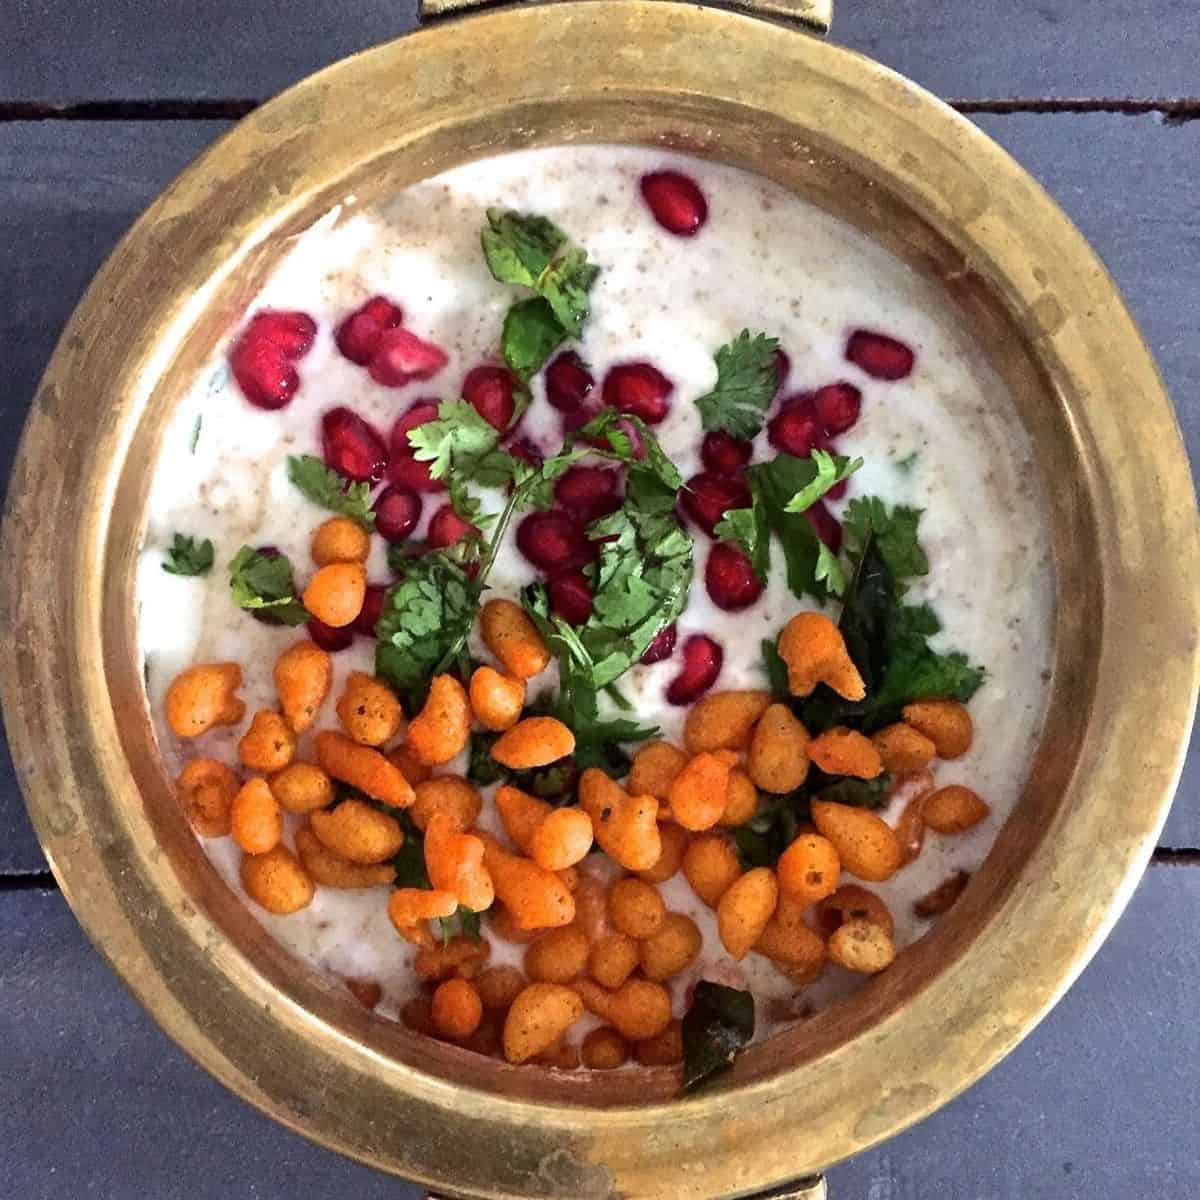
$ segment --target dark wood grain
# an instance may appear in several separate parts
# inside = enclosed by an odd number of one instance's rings
[[[285,5],[207,0],[8,0],[4,22],[4,53],[0,58],[0,99],[60,102],[101,99],[265,97],[342,56],[404,33],[415,22],[416,0],[293,0]],[[869,54],[943,95],[968,98],[1068,96],[1181,96],[1198,92],[1195,65],[1200,55],[1200,26],[1192,0],[1014,0],[1002,4],[959,0],[837,0],[833,40]]]
[[[1200,1193],[1200,1164],[1194,1152],[1195,1096],[1200,1083],[1200,1024],[1193,1019],[1200,956],[1195,939],[1178,934],[1200,924],[1200,870],[1153,868],[1115,932],[1073,990],[1010,1058],[962,1097],[908,1133],[830,1172],[833,1200],[1000,1200],[1089,1200],[1110,1195],[1153,1195],[1174,1200]],[[115,1200],[228,1200],[232,1197],[354,1197],[358,1200],[416,1200],[421,1192],[309,1144],[223,1091],[159,1032],[90,947],[57,893],[0,893],[0,996],[0,1042],[5,1048],[0,1084],[0,1145],[20,1150],[4,1155],[4,1196],[72,1200],[84,1194]]]
[[[0,358],[0,478],[7,479],[21,422],[58,332],[101,260],[143,207],[197,152],[229,126],[224,122],[108,123],[92,124],[44,122],[0,125],[0,243],[10,248],[0,259],[0,343],[7,351]],[[1153,116],[981,116],[978,122],[1043,181],[1106,259],[1157,356],[1175,400],[1193,463],[1200,463],[1200,338],[1196,332],[1196,298],[1200,293],[1200,228],[1193,218],[1193,195],[1200,152],[1200,123],[1169,127]],[[0,746],[0,874],[44,870],[44,861],[29,828],[4,749]],[[1169,847],[1200,847],[1200,759],[1193,754],[1162,841]]]

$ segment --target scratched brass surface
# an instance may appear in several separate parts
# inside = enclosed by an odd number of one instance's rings
[[[740,1196],[805,1176],[898,1131],[945,1102],[1006,1054],[1078,973],[1134,889],[1166,812],[1191,720],[1197,677],[1197,530],[1195,498],[1172,412],[1151,358],[1102,265],[1043,191],[984,135],[930,96],[868,59],[744,15],[652,0],[586,0],[452,19],[319,72],[241,122],[166,191],[113,253],[65,330],[28,422],[8,496],[0,600],[0,688],[15,763],[49,861],[87,932],[162,1026],[215,1076],[275,1117],[323,1143],[452,1196],[704,1199]],[[935,930],[850,1000],[743,1056],[736,1069],[703,1096],[678,1102],[672,1072],[614,1073],[595,1079],[510,1067],[426,1040],[375,1017],[277,947],[216,876],[173,801],[146,712],[131,597],[151,466],[167,416],[222,330],[237,322],[289,235],[353,191],[363,203],[473,157],[526,146],[604,140],[670,145],[757,170],[863,227],[943,285],[1005,376],[1037,446],[1054,528],[1057,654],[1046,734],[1021,803],[962,899]]]

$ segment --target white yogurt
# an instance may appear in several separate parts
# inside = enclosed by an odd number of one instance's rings
[[[467,369],[494,358],[513,289],[492,280],[481,258],[478,233],[490,204],[542,213],[558,223],[602,266],[580,350],[598,381],[615,362],[647,358],[675,382],[672,410],[655,432],[686,478],[699,469],[700,420],[694,401],[716,381],[712,352],[744,327],[777,335],[792,361],[787,394],[846,378],[863,390],[862,417],[837,447],[866,461],[850,492],[924,508],[920,532],[932,569],[910,595],[933,605],[944,625],[937,648],[957,648],[988,669],[987,682],[970,705],[978,733],[972,751],[954,763],[937,764],[938,782],[967,782],[990,802],[991,817],[964,836],[928,835],[920,860],[875,889],[894,912],[901,946],[925,932],[911,905],[956,869],[976,870],[1019,795],[1041,723],[1049,671],[1052,588],[1048,538],[1032,451],[1004,387],[937,289],[854,229],[769,182],[725,166],[638,147],[586,146],[523,152],[474,163],[412,187],[371,211],[346,202],[299,237],[253,306],[304,310],[319,322],[315,346],[298,365],[302,385],[290,407],[260,412],[243,400],[224,363],[229,339],[220,345],[168,426],[150,496],[145,549],[139,569],[140,630],[149,699],[168,769],[201,752],[235,761],[240,728],[220,730],[190,745],[175,738],[161,719],[163,695],[174,674],[192,662],[231,659],[244,665],[247,714],[276,705],[271,664],[298,633],[260,624],[232,606],[225,565],[241,545],[276,544],[305,576],[311,531],[327,515],[300,495],[285,477],[288,454],[320,454],[319,416],[334,404],[348,405],[384,431],[418,397],[455,398]],[[284,919],[256,911],[261,922],[290,950],[338,976],[377,979],[385,989],[382,1011],[394,1012],[413,991],[410,949],[385,917],[386,888],[350,893],[320,887],[310,908]],[[337,352],[332,332],[342,317],[378,292],[403,306],[406,324],[450,353],[450,364],[433,382],[385,390]],[[713,917],[679,875],[662,887],[668,906],[696,918],[706,938],[701,964],[673,984],[678,1015],[686,988],[701,972],[747,982],[760,998],[760,1033],[768,1033],[848,990],[855,979],[835,967],[801,993],[758,954],[734,965],[721,948]],[[753,608],[732,614],[714,607],[702,585],[709,540],[696,534],[696,577],[678,633],[708,633],[726,648],[718,689],[762,686],[759,645],[801,607],[787,588],[778,546],[770,584]],[[640,174],[666,166],[686,170],[706,192],[710,218],[699,235],[684,242],[653,222],[637,193]],[[886,331],[917,350],[916,369],[900,383],[873,381],[842,359],[846,334],[859,325]],[[679,668],[679,655],[665,663],[633,669],[620,683],[642,721],[677,739],[685,712],[665,703],[664,690]],[[162,554],[176,530],[213,539],[218,565],[206,579],[175,578],[161,571]],[[561,439],[559,420],[534,382],[535,398],[521,429],[553,453]],[[495,594],[514,595],[534,574],[509,541],[490,578]],[[349,670],[372,668],[374,643],[363,639],[335,656],[335,696]],[[239,892],[237,847],[224,838],[204,843],[218,871]],[[369,577],[386,581],[385,547],[375,538]],[[522,948],[493,943],[493,961],[519,962]],[[764,432],[755,458],[771,457]]]

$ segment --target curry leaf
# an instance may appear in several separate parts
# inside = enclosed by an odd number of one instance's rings
[[[754,999],[750,992],[731,988],[703,979],[696,984],[691,1005],[682,1021],[682,1037],[684,1061],[683,1090],[689,1092],[711,1077],[729,1068],[737,1055],[753,1038],[755,1027]]]

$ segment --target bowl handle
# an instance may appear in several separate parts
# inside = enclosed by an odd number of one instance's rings
[[[756,1193],[743,1199],[745,1200],[827,1200],[828,1195],[824,1177],[816,1175],[768,1192]],[[425,1200],[447,1200],[447,1198],[430,1193],[426,1195]]]
[[[817,34],[825,34],[829,31],[832,19],[833,0],[728,0],[725,6],[739,9],[756,16],[795,24]],[[477,9],[499,7],[493,0],[420,0],[419,7],[421,21]]]

